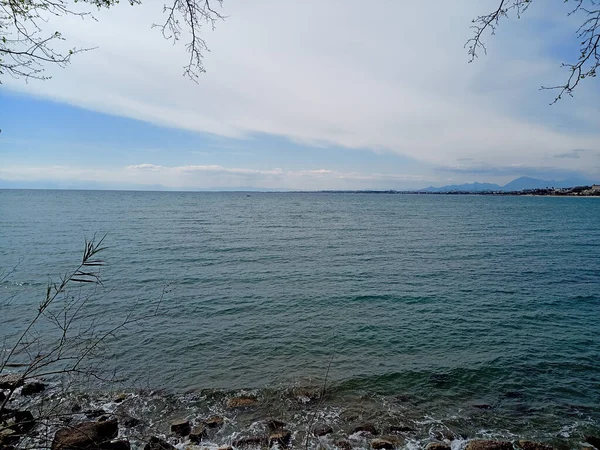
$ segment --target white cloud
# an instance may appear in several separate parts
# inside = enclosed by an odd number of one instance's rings
[[[207,31],[205,36],[212,51],[204,61],[208,71],[197,86],[180,76],[186,59],[183,45],[171,46],[149,25],[161,20],[160,8],[152,2],[140,7],[119,6],[98,14],[99,22],[61,19],[54,23],[75,46],[100,46],[97,50],[78,56],[67,70],[55,72],[51,82],[25,84],[7,79],[7,86],[104,112],[131,117],[167,126],[238,138],[259,133],[273,134],[311,145],[327,143],[348,147],[398,153],[435,166],[471,165],[532,166],[543,164],[595,174],[600,173],[597,154],[589,153],[578,158],[556,159],[551,156],[566,153],[575,148],[599,148],[598,103],[585,85],[576,99],[550,108],[551,94],[536,91],[541,83],[555,80],[559,61],[543,55],[543,50],[549,43],[527,32],[527,15],[517,27],[506,21],[496,37],[489,37],[490,55],[468,65],[463,44],[470,35],[470,18],[493,7],[494,1],[406,2],[339,0],[297,2],[289,0],[225,0],[227,18],[214,33]],[[198,175],[259,176],[269,184],[284,172],[275,170],[224,169],[218,166],[192,166],[176,171]],[[562,117],[576,118],[583,110],[586,114],[577,127],[565,126]],[[142,165],[142,171],[172,171],[176,169]],[[544,11],[534,4],[528,14],[539,17]],[[552,33],[543,35],[546,40],[557,38]]]

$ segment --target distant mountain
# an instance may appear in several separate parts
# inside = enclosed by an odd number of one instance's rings
[[[434,187],[432,186],[418,191],[421,192],[441,193],[448,192],[481,192],[502,191],[506,192],[527,190],[531,189],[558,188],[565,188],[593,184],[590,180],[580,179],[569,179],[560,181],[550,180],[552,181],[538,179],[529,177],[520,177],[503,186],[489,183],[469,183],[458,185],[452,185],[440,187]]]
[[[497,191],[502,190],[502,187],[496,184],[486,183],[480,183],[476,182],[474,183],[470,183],[458,185],[454,185],[439,187],[435,187],[431,186],[427,188],[420,190],[420,192],[433,192],[431,193],[440,192],[482,192]]]

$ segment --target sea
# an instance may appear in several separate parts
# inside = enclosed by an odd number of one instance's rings
[[[586,436],[600,433],[600,199],[520,196],[334,193],[71,191],[67,190],[0,190],[0,334],[6,350],[35,314],[48,286],[79,265],[86,239],[103,239],[101,285],[80,283],[69,290],[69,297],[87,299],[80,317],[103,330],[130,317],[138,318],[109,336],[101,368],[111,372],[115,385],[90,386],[86,397],[93,407],[145,417],[169,439],[168,421],[183,416],[195,423],[217,413],[226,423],[206,440],[205,447],[231,445],[237,438],[264,431],[264,419],[280,419],[292,433],[292,447],[338,448],[342,439],[355,448],[369,448],[369,436],[354,430],[362,422],[374,423],[379,435],[392,435],[397,448],[424,448],[429,442],[444,442],[459,450],[471,439],[537,440],[561,448],[581,448]],[[320,437],[307,436],[307,428],[317,424],[331,426],[334,433]],[[228,409],[230,398],[249,397],[257,402],[248,408]],[[112,401],[116,391],[124,392],[128,400]]]

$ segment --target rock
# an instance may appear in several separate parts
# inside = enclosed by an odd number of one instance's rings
[[[334,443],[335,446],[342,450],[352,450],[352,446],[350,442],[346,440],[339,440]]]
[[[521,440],[519,441],[518,442],[518,447],[522,449],[523,450],[554,450],[553,447],[546,444],[531,441]]]
[[[291,432],[286,430],[281,430],[275,431],[270,434],[268,439],[269,447],[271,447],[276,444],[282,447],[287,447],[291,439]]]
[[[46,389],[46,384],[41,382],[31,382],[33,383],[28,383],[23,386],[21,391],[21,395],[26,396],[34,395],[43,391]]]
[[[0,402],[3,402],[6,398],[6,396],[2,390],[0,390]]]
[[[172,445],[162,439],[161,439],[157,437],[151,437],[149,441],[144,448],[144,450],[176,450],[176,448]]]
[[[586,436],[585,437],[585,441],[593,446],[597,449],[600,449],[600,437],[593,436],[589,435],[588,435]]]
[[[191,429],[190,421],[183,419],[179,420],[177,420],[172,422],[170,426],[170,431],[180,436],[186,436],[190,433]]]
[[[444,443],[439,443],[435,442],[437,443],[430,443],[426,448],[426,450],[451,450],[451,447],[448,445]]]
[[[130,450],[131,448],[130,442],[126,440],[118,440],[109,443],[102,446],[102,450]]]
[[[373,435],[377,435],[378,433],[377,429],[376,429],[375,425],[369,422],[367,422],[357,426],[353,429],[353,433],[358,433],[356,432],[365,433],[369,433]]]
[[[116,403],[121,403],[127,399],[128,397],[129,396],[125,393],[121,393],[119,394],[112,400]]]
[[[206,426],[203,424],[201,424],[194,427],[189,434],[189,438],[191,442],[196,443],[200,443],[203,438],[204,440],[207,436]]]
[[[283,428],[286,424],[285,422],[275,419],[270,419],[264,422],[270,431],[275,431]]]
[[[240,397],[230,398],[226,405],[230,408],[244,408],[248,407],[255,406],[258,402],[257,398],[253,396],[244,396]]]
[[[202,422],[209,428],[217,428],[222,426],[224,422],[224,418],[221,416],[216,415],[210,417]]]
[[[102,409],[97,409],[95,410],[87,410],[83,413],[89,418],[97,418],[107,413]]]
[[[233,442],[233,446],[235,447],[258,446],[262,446],[265,442],[265,438],[262,436],[248,436],[250,437],[241,438]]]
[[[75,450],[94,449],[107,444],[118,435],[118,424],[117,419],[112,419],[101,422],[85,422],[73,427],[59,429],[56,433],[50,450]]]
[[[465,450],[513,450],[513,446],[511,442],[505,441],[478,440],[474,440],[469,442],[465,448]]]
[[[234,450],[233,447],[229,446],[225,446],[227,447],[220,447],[216,450]]]
[[[385,439],[374,439],[371,443],[371,447],[375,450],[385,449],[386,450],[393,450],[395,447],[394,443],[389,440]]]
[[[80,412],[82,409],[81,405],[77,403],[74,403],[71,407],[71,412],[76,413]]]
[[[36,423],[34,418],[31,412],[26,410],[22,411],[18,410],[5,409],[3,416],[3,429],[9,429],[18,435],[26,434],[34,428]]]
[[[292,392],[294,397],[298,402],[303,403],[309,403],[320,399],[322,394],[321,390],[316,389],[312,388],[305,388],[297,387],[299,388],[294,388]]]
[[[315,428],[313,433],[314,433],[315,436],[324,436],[333,433],[333,431],[332,427],[328,426],[322,426]]]
[[[14,445],[17,444],[20,438],[18,432],[10,428],[4,428],[0,430],[0,449],[10,448]]]
[[[492,405],[486,404],[473,404],[472,406],[475,408],[485,410],[490,410],[494,408]]]
[[[129,428],[133,428],[140,424],[141,422],[140,420],[134,417],[128,416],[127,416],[121,420],[124,427]]]
[[[411,427],[404,425],[393,425],[389,427],[389,432],[392,433],[403,433],[414,432],[415,430]]]
[[[12,389],[23,385],[24,381],[21,375],[9,373],[10,374],[0,375],[0,389]]]

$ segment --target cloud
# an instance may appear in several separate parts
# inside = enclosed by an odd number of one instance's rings
[[[598,175],[600,169],[592,156],[556,156],[571,154],[573,148],[598,148],[600,137],[598,97],[591,81],[581,86],[575,99],[568,99],[553,107],[547,106],[554,94],[538,90],[540,83],[553,83],[562,57],[547,50],[559,42],[571,25],[570,18],[543,27],[544,39],[539,40],[540,21],[549,21],[547,9],[563,19],[564,6],[541,7],[535,2],[521,21],[504,21],[496,36],[487,39],[490,54],[469,65],[463,43],[470,37],[469,20],[494,6],[491,2],[460,0],[449,2],[375,2],[368,7],[377,12],[365,14],[364,2],[356,0],[258,1],[226,0],[224,13],[229,19],[219,24],[216,31],[203,30],[211,51],[204,62],[208,71],[197,86],[181,77],[183,64],[187,61],[183,45],[173,46],[148,26],[162,19],[160,9],[150,2],[140,6],[121,5],[97,14],[98,22],[58,18],[53,24],[77,47],[100,46],[97,50],[79,55],[66,70],[53,72],[54,79],[44,83],[6,80],[6,87],[103,112],[130,117],[165,126],[248,140],[259,134],[281,136],[307,146],[339,146],[382,153],[396,153],[435,167],[460,166],[474,174],[478,167],[514,168],[539,166]],[[220,166],[159,167],[146,164],[126,169],[145,173],[178,174],[185,177],[221,175],[234,182],[259,176],[271,185],[285,177],[335,177],[337,172],[303,174],[272,169],[224,168]],[[354,182],[374,175],[368,173],[354,176]],[[336,175],[350,181],[349,173]]]
[[[581,158],[580,154],[590,150],[582,149],[574,149],[569,152],[553,155],[554,158],[564,158],[579,159]]]

